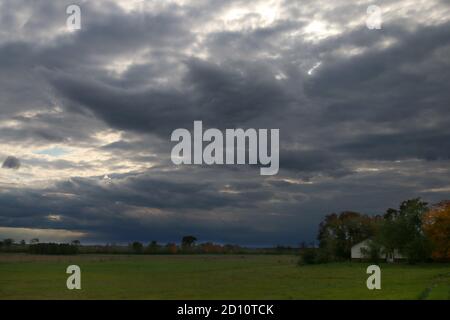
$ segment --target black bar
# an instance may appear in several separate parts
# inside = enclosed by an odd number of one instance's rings
[[[9,311],[16,316],[22,316],[29,312],[51,318],[64,319],[68,316],[82,319],[91,318],[97,316],[102,319],[110,315],[116,318],[128,320],[141,319],[274,319],[310,319],[326,317],[333,319],[338,316],[347,318],[364,319],[390,319],[395,316],[401,319],[411,316],[439,314],[446,315],[450,309],[450,301],[340,301],[316,300],[312,301],[246,300],[224,301],[226,300],[200,301],[193,300],[137,301],[126,300],[121,301],[47,301],[27,300],[29,301],[0,301],[0,306],[3,316]],[[60,309],[61,313],[53,311]]]

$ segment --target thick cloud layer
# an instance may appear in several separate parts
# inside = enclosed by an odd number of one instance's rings
[[[326,213],[353,209],[375,215],[407,198],[420,196],[431,202],[447,198],[450,190],[450,114],[448,110],[450,73],[450,6],[444,1],[378,1],[383,16],[381,30],[366,27],[367,8],[373,2],[335,1],[160,1],[81,1],[81,30],[68,30],[66,8],[71,1],[49,1],[0,0],[0,157],[6,159],[0,172],[0,230],[22,230],[25,238],[35,230],[63,230],[66,236],[79,235],[86,241],[179,240],[184,234],[194,234],[201,240],[260,245],[293,244],[314,239],[318,224]],[[202,120],[205,127],[226,128],[280,128],[280,172],[276,176],[262,177],[254,166],[174,166],[170,160],[170,133],[179,127],[192,130],[193,120]]]

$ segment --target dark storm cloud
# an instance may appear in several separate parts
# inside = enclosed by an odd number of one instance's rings
[[[208,216],[213,209],[217,210],[221,208],[230,211],[253,207],[258,202],[270,197],[270,192],[261,190],[245,190],[238,194],[219,192],[220,185],[212,182],[200,182],[188,181],[175,183],[163,179],[166,175],[160,174],[158,178],[145,175],[132,175],[119,178],[114,176],[112,180],[75,178],[65,182],[60,183],[53,188],[44,189],[39,193],[31,190],[13,191],[0,195],[0,203],[4,209],[1,221],[2,225],[13,227],[19,224],[36,227],[44,228],[52,226],[56,223],[46,218],[51,213],[60,215],[64,217],[57,225],[61,228],[68,228],[96,234],[112,227],[116,230],[129,229],[126,234],[117,234],[117,239],[129,237],[133,234],[132,228],[143,231],[142,223],[147,224],[147,237],[152,236],[148,229],[160,234],[164,231],[154,230],[155,226],[178,226],[187,231],[191,227],[184,225],[189,219],[185,216],[191,216],[194,221],[198,219],[196,228],[207,228],[208,221],[201,215]],[[159,213],[154,216],[146,211],[140,217],[143,220],[133,219],[133,212],[149,208],[156,209]],[[40,203],[43,205],[30,210],[34,203]],[[220,228],[245,228],[237,225]],[[175,178],[183,178],[178,174],[173,174]],[[171,239],[167,235],[162,239]]]
[[[2,168],[9,169],[19,169],[21,164],[19,159],[13,156],[8,156],[4,161],[2,165]]]
[[[14,122],[14,126],[10,126],[0,127],[0,141],[5,143],[18,142],[26,142],[35,143],[36,145],[48,143],[62,143],[70,141],[78,141],[81,143],[88,143],[93,141],[92,135],[100,128],[104,127],[103,123],[96,119],[87,117],[79,113],[70,112],[56,109],[50,107],[45,110],[38,109],[31,115],[14,115],[5,120]]]
[[[450,79],[448,59],[441,59],[440,55],[448,51],[450,35],[448,24],[438,26],[428,27],[412,32],[396,32],[403,27],[385,28],[387,37],[391,31],[397,42],[387,49],[381,50],[373,50],[354,58],[338,61],[333,65],[324,67],[321,73],[307,85],[308,92],[325,106],[322,120],[324,125],[330,124],[354,127],[356,133],[348,137],[340,137],[340,141],[331,149],[337,154],[344,152],[346,158],[369,159],[379,160],[384,159],[395,160],[416,158],[428,160],[448,159],[447,149],[449,113],[445,102],[450,99],[449,91],[444,88]],[[364,128],[375,128],[379,133],[365,132]],[[356,33],[367,34],[367,30],[360,30]],[[352,37],[346,36],[346,41],[351,41]],[[332,41],[339,43],[338,39]]]
[[[270,187],[263,186],[262,181],[244,182],[240,180],[194,182],[195,178],[188,173],[174,173],[167,177],[161,173],[153,173],[157,176],[137,175],[114,177],[110,183],[99,179],[77,178],[40,191],[31,190],[11,191],[0,195],[0,201],[3,211],[0,221],[2,225],[10,227],[63,228],[85,232],[92,235],[87,239],[108,241],[151,240],[170,241],[177,240],[186,233],[195,233],[200,239],[251,244],[296,243],[302,239],[313,239],[323,212],[346,210],[351,203],[352,209],[368,213],[381,213],[389,206],[395,206],[405,197],[427,195],[429,201],[438,201],[443,194],[427,193],[428,188],[446,184],[446,177],[438,179],[427,177],[426,173],[415,173],[417,166],[403,166],[410,174],[388,172],[376,174],[371,173],[348,177],[338,180],[333,179],[315,184],[274,184]],[[230,183],[230,189],[241,193],[219,193],[223,183]],[[60,221],[48,220],[48,214],[56,214],[62,217]],[[378,185],[379,178],[390,183]],[[166,179],[175,181],[188,180],[185,182],[169,183]]]
[[[248,1],[212,1],[181,5],[161,5],[146,13],[127,11],[112,2],[82,1],[82,30],[70,33],[60,32],[65,23],[65,1],[0,1],[0,106],[0,142],[11,149],[20,143],[31,149],[43,149],[46,144],[63,144],[94,149],[110,157],[99,159],[96,154],[76,162],[59,159],[24,159],[24,165],[35,170],[93,170],[90,177],[68,177],[39,188],[12,188],[1,175],[0,226],[67,229],[87,232],[92,240],[114,241],[147,240],[173,241],[188,233],[204,240],[253,244],[296,243],[314,238],[317,226],[324,214],[350,209],[371,213],[379,213],[405,199],[421,195],[431,202],[445,198],[449,177],[449,135],[450,27],[433,16],[445,8],[437,2],[429,8],[428,26],[417,21],[426,13],[417,13],[414,19],[399,16],[386,21],[381,30],[368,30],[363,23],[350,27],[348,23],[365,14],[366,5],[341,1],[325,6],[319,1],[283,1],[278,21],[266,26],[249,24],[256,15],[245,15],[238,24],[248,24],[242,28],[222,29],[223,22],[205,23],[233,5],[248,6]],[[205,127],[230,128],[280,128],[280,174],[266,179],[250,166],[174,166],[170,160],[170,133],[177,128],[192,129],[193,120],[202,120]],[[122,131],[119,140],[100,139],[95,134],[109,129]],[[312,35],[304,31],[313,21],[312,17],[329,22],[329,26],[312,28]],[[105,179],[98,169],[99,163],[110,171]],[[48,215],[61,215],[60,221],[49,219]],[[339,32],[320,37],[335,27]],[[129,169],[127,162],[144,166]],[[307,71],[320,62],[312,74]],[[379,5],[389,7],[389,0]]]
[[[427,160],[446,160],[450,159],[450,134],[447,128],[442,128],[441,130],[437,129],[433,130],[426,130],[415,132],[404,132],[396,134],[387,134],[367,135],[350,143],[338,146],[337,150],[346,152],[356,158],[379,160],[398,160],[415,158]]]
[[[181,89],[173,88],[142,91],[127,90],[107,85],[97,81],[78,78],[63,74],[50,75],[52,82],[57,90],[67,98],[92,111],[110,124],[122,129],[135,130],[159,134],[167,137],[174,128],[185,127],[191,127],[194,120],[201,119],[211,127],[231,127],[244,123],[249,120],[266,115],[276,108],[281,111],[289,102],[289,97],[284,91],[280,84],[273,81],[271,74],[265,66],[251,66],[247,70],[237,69],[232,65],[219,67],[218,65],[198,60],[190,60],[185,62],[187,72],[181,85]]]
[[[324,173],[333,176],[338,176],[352,173],[351,170],[342,163],[343,157],[339,154],[321,150],[294,151],[290,150],[281,150],[280,167],[283,169],[292,170],[313,176],[318,173]]]

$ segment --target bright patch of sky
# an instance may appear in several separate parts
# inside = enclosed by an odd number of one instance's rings
[[[37,151],[33,152],[36,154],[48,155],[54,157],[59,157],[61,156],[69,153],[69,151],[59,147],[52,147],[54,148],[50,148]]]

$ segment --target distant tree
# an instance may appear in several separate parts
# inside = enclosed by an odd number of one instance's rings
[[[168,253],[172,254],[176,254],[178,250],[177,245],[174,243],[169,243],[166,245],[166,249]]]
[[[10,238],[6,238],[8,239],[5,239],[4,238],[3,243],[5,247],[9,247],[13,245],[14,244],[14,240]]]
[[[433,259],[450,259],[450,201],[444,201],[432,207],[424,216],[423,222],[423,226],[425,233],[431,241],[433,248],[432,255]]]
[[[182,239],[182,245],[183,249],[191,248],[195,243],[197,240],[197,238],[193,236],[189,235],[188,236],[184,236]]]
[[[80,240],[73,240],[72,243],[72,245],[79,246],[81,244]]]
[[[28,252],[33,254],[66,255],[78,254],[78,247],[74,245],[69,244],[65,244],[59,243],[61,244],[53,243],[39,243],[31,245],[30,245],[28,249]]]
[[[155,253],[159,252],[160,246],[157,242],[158,241],[152,240],[154,241],[151,241],[147,247],[146,252],[151,253]]]
[[[320,262],[318,258],[318,251],[316,248],[312,248],[304,247],[301,252],[300,257],[300,259],[298,263],[300,265],[308,264],[312,264],[319,263]]]
[[[25,240],[21,240],[20,243],[20,245],[23,245],[21,246],[25,245],[26,245],[26,244]]]
[[[396,209],[390,208],[389,209],[388,208],[383,216],[384,219],[389,220],[394,218],[398,215],[398,211]]]
[[[138,254],[143,252],[143,244],[140,242],[136,241],[132,243],[131,246],[134,253],[138,253]]]
[[[422,227],[422,222],[425,214],[428,210],[427,203],[423,201],[419,198],[403,201],[398,210],[392,209],[388,209],[381,224],[376,240],[384,249],[389,254],[393,254],[396,249],[411,262],[424,261],[430,256],[430,242],[424,233]]]
[[[221,245],[210,242],[205,242],[207,243],[202,243],[200,246],[200,251],[203,253],[209,254],[222,253],[224,252],[224,248]]]
[[[242,248],[237,245],[229,244],[225,244],[223,247],[223,251],[226,253],[237,253],[243,250],[242,249]]]
[[[30,240],[30,244],[35,244],[39,243],[39,239],[38,238],[34,238]]]
[[[371,217],[356,212],[348,211],[344,211],[338,215],[334,213],[326,216],[324,220],[320,223],[318,236],[321,259],[326,259],[323,257],[327,256],[331,260],[335,260],[350,259],[351,251],[351,247],[355,244],[368,238],[374,235],[376,228],[376,221],[379,217]]]

